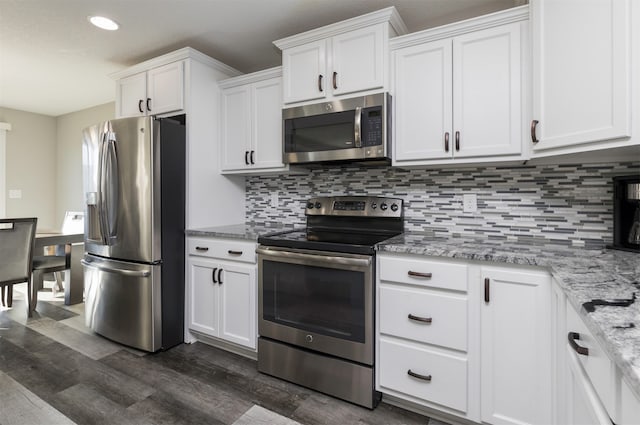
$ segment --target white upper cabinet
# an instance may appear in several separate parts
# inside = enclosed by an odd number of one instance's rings
[[[579,0],[532,0],[533,54],[533,120],[531,124],[531,133],[534,155],[548,155],[558,153],[570,153],[639,143],[637,138],[630,140],[632,133],[632,108],[638,108],[637,99],[632,102],[632,97],[639,97],[638,57],[631,52],[637,52],[640,47],[640,39],[637,28],[632,28],[632,22],[638,22],[640,5],[634,0],[592,0],[587,2]]]
[[[163,114],[184,109],[184,61],[179,61],[150,69],[121,79],[117,80],[116,113],[117,117],[125,117]]]
[[[406,29],[394,6],[385,9],[273,42],[283,52],[283,100],[285,104],[305,102],[370,92],[388,90],[388,41],[390,37],[406,33]]]
[[[523,148],[526,88],[523,59],[527,50],[528,10],[525,6],[463,22],[394,39],[391,44],[392,51],[394,115],[394,165],[417,165],[444,164],[457,162],[502,161],[520,159],[527,153]]]
[[[282,87],[281,70],[280,67],[234,78],[220,82],[222,90],[221,101],[221,136],[220,153],[221,169],[223,173],[248,174],[289,170],[283,162],[282,135]]]

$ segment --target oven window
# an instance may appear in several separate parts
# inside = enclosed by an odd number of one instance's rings
[[[346,340],[365,343],[365,273],[359,272],[270,261],[264,260],[263,265],[263,319],[302,330]]]
[[[354,140],[354,111],[346,111],[344,112],[297,118],[289,119],[285,120],[285,138],[284,149],[286,153],[309,152],[317,152],[353,148],[355,147]]]

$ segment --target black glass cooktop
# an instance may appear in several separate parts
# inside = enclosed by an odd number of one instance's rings
[[[375,244],[379,243],[396,235],[397,233],[385,232],[387,233],[373,232],[369,233],[342,231],[334,231],[324,230],[320,231],[303,229],[284,233],[259,237],[258,242],[263,245],[299,249],[307,249],[334,252],[339,252],[359,254],[373,254],[375,250]]]

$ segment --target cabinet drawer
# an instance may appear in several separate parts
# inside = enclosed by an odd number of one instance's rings
[[[193,255],[228,260],[239,261],[251,263],[256,263],[256,253],[255,255],[256,244],[252,242],[239,241],[226,239],[188,238],[187,244],[189,255]]]
[[[380,288],[380,320],[379,327],[381,333],[402,337],[420,342],[433,344],[464,351],[467,349],[467,300],[465,296],[458,296],[428,293],[423,290],[404,287],[400,288],[385,286]]]
[[[467,265],[442,262],[421,259],[388,257],[380,256],[380,280],[417,285],[423,287],[428,287],[467,291]]]
[[[610,415],[615,411],[615,367],[611,361],[595,339],[571,304],[567,301],[567,333],[577,333],[579,339],[574,339],[575,343],[580,347],[586,348],[589,351],[587,355],[576,353],[577,357],[581,365],[584,369],[604,406]],[[566,343],[570,345],[569,340],[569,335],[567,335]]]
[[[410,396],[452,408],[463,412],[467,411],[467,359],[435,352],[424,348],[384,338],[380,339],[379,380],[381,387],[400,392]],[[409,372],[425,376],[430,376],[431,380],[427,381],[418,377],[410,376]]]

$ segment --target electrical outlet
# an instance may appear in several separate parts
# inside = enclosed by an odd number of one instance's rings
[[[476,212],[477,210],[477,198],[476,194],[464,194],[463,197],[463,212],[468,213]]]
[[[278,207],[279,199],[278,194],[277,192],[273,192],[271,195],[271,207],[276,208]]]

